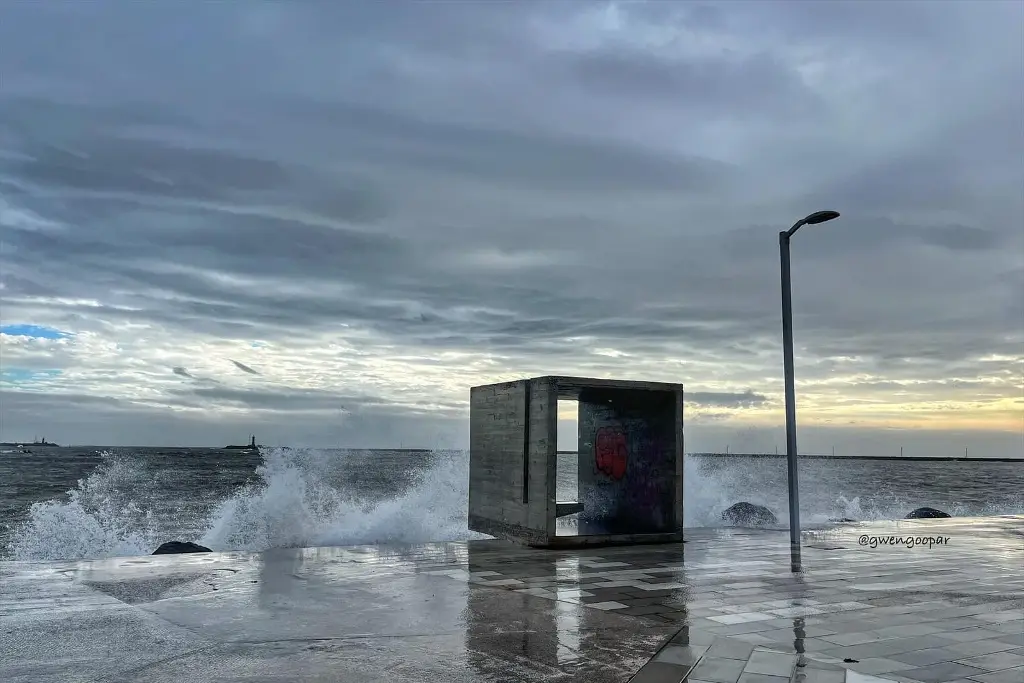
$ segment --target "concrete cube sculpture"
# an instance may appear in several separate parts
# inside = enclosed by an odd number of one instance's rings
[[[678,384],[551,376],[473,387],[471,393],[469,529],[497,537],[538,547],[568,547],[584,545],[671,542],[683,540],[683,386]],[[578,501],[557,501],[557,424],[559,399],[578,401]],[[559,533],[557,519],[569,515],[578,515],[575,534]]]

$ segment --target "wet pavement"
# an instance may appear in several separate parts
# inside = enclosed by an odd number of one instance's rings
[[[384,547],[325,548],[145,557],[83,562],[0,562],[0,679],[3,683],[170,681],[341,681],[366,682],[560,681],[664,683],[879,683],[879,679],[915,683],[1024,683],[1024,516],[863,524],[804,534],[803,572],[791,573],[787,531],[687,529],[686,544],[559,551],[533,550],[495,541]],[[910,547],[896,538],[943,538]]]

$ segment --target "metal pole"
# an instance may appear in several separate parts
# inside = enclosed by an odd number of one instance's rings
[[[780,232],[780,247],[784,360],[788,480],[789,506],[789,521],[791,552],[791,571],[796,572],[801,571],[801,559],[797,452],[793,339],[790,265],[790,239],[791,231]]]

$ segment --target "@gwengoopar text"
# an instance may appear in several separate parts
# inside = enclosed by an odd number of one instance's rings
[[[938,545],[949,545],[950,536],[929,536],[861,535],[858,540],[858,545],[875,548],[882,546],[921,547],[932,547]]]

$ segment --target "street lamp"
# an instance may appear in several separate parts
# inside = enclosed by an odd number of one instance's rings
[[[790,261],[790,237],[803,226],[819,224],[838,218],[840,214],[835,211],[817,211],[798,221],[787,231],[782,231],[779,235],[780,245],[785,388],[789,510],[789,519],[791,554],[791,569],[795,572],[801,571],[801,557],[798,480],[794,374]]]

